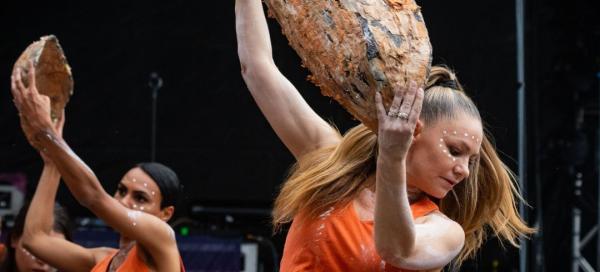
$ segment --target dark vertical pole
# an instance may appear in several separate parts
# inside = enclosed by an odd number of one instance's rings
[[[519,184],[523,197],[527,200],[527,177],[526,173],[527,167],[526,146],[526,122],[525,99],[525,65],[524,61],[525,57],[524,46],[524,0],[515,0],[516,37],[517,57],[517,74],[518,88],[517,92],[518,114],[518,168]],[[519,257],[519,268],[520,272],[528,272],[527,260],[528,250],[527,240],[521,238],[520,242],[521,246]],[[519,205],[519,212],[526,222],[528,222],[527,210],[525,210],[524,203],[520,202]]]
[[[152,116],[151,139],[151,160],[152,162],[156,161],[156,145],[157,123],[157,104],[158,92],[161,87],[163,83],[162,78],[155,72],[151,72],[149,82],[148,84],[152,91]]]
[[[596,249],[597,254],[596,263],[596,271],[600,271],[600,169],[597,171],[598,175],[598,192],[597,199],[598,203],[597,216],[597,223],[596,225],[598,230],[596,234],[596,242],[597,240]],[[600,70],[596,75],[598,82],[598,110],[597,114],[598,118],[598,141],[596,145],[597,151],[596,158],[597,156],[596,167],[597,170],[600,166]]]

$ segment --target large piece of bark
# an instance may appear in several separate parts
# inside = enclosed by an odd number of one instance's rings
[[[407,86],[411,79],[421,86],[425,81],[431,65],[432,51],[426,27],[420,9],[413,0],[265,0],[271,15],[277,19],[290,43],[301,58],[304,66],[310,70],[312,75],[310,79],[321,88],[322,93],[333,98],[364,124],[376,131],[377,127],[377,114],[374,99],[375,92],[381,91],[387,109],[393,97],[393,88],[397,86]]]
[[[42,38],[28,46],[15,63],[13,67],[13,72],[18,66],[22,71],[22,78],[26,87],[30,85],[27,74],[29,69],[29,61],[33,61],[36,73],[36,87],[40,93],[48,96],[51,101],[51,110],[50,115],[53,121],[56,121],[62,114],[64,108],[73,92],[73,80],[70,67],[67,62],[66,58],[60,45],[57,38],[52,35],[40,37]]]

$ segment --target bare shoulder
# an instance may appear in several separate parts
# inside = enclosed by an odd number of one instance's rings
[[[420,224],[429,224],[440,225],[458,227],[462,229],[462,228],[459,224],[442,213],[442,212],[438,211],[434,211],[423,216],[422,216],[415,219],[415,223]]]
[[[94,260],[96,264],[100,262],[107,257],[112,255],[116,253],[118,250],[114,248],[104,247],[98,247],[96,248],[91,248],[89,249],[93,256]]]
[[[433,234],[437,234],[436,236],[440,237],[444,241],[446,241],[446,245],[450,248],[462,248],[465,238],[465,234],[464,230],[460,224],[438,211],[436,211],[428,214],[415,220],[415,226]]]

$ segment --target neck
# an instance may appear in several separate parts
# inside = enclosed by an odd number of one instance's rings
[[[407,187],[407,194],[410,205],[411,204],[421,199],[425,195],[421,190],[414,186],[407,184],[406,189]],[[370,191],[368,195],[372,194],[372,198],[374,199],[375,193],[374,195],[376,185],[375,180],[375,175],[371,175],[368,179],[369,179],[368,183],[372,185],[366,187],[364,191]]]
[[[425,195],[422,191],[417,188],[413,186],[407,185],[407,192],[409,203],[411,203],[411,204],[419,200]]]
[[[135,241],[130,239],[130,238],[124,236],[120,236],[119,245],[119,247],[120,249],[125,248],[131,244],[132,242],[136,242]]]

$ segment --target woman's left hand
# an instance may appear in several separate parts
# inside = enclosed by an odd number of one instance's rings
[[[396,90],[393,101],[388,111],[385,110],[380,93],[376,93],[376,104],[378,112],[378,135],[379,155],[395,161],[404,161],[408,152],[419,117],[421,110],[424,93],[423,89],[417,87],[415,82],[411,82],[409,88]]]
[[[22,128],[30,144],[35,148],[39,150],[41,148],[38,141],[35,137],[42,132],[52,133],[58,137],[58,132],[50,117],[50,101],[49,96],[41,95],[36,88],[35,75],[35,69],[32,61],[29,64],[29,70],[27,74],[29,86],[25,88],[21,75],[21,69],[16,68],[11,77],[11,89],[15,105],[18,109]]]

